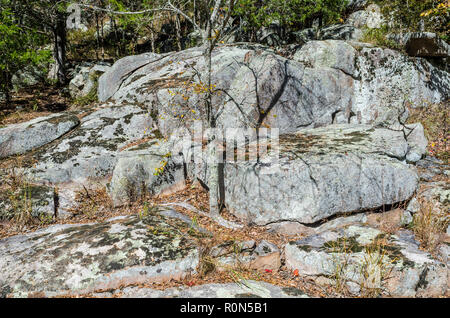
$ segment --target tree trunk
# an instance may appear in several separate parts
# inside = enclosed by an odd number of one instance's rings
[[[2,90],[5,96],[5,100],[6,104],[9,104],[11,100],[10,89],[11,91],[11,76],[9,71],[8,68],[7,69],[1,72],[2,76],[3,85]]]
[[[207,120],[211,133],[209,137],[208,156],[208,163],[210,174],[208,182],[209,192],[210,213],[212,217],[219,217],[219,166],[217,158],[217,138],[215,130],[216,128],[215,116],[212,104],[212,85],[211,81],[212,73],[212,56],[213,46],[211,38],[211,27],[208,27],[206,34],[204,36],[204,41],[205,47],[203,55],[205,60],[206,70],[206,79],[205,84],[207,87],[205,100],[205,104],[207,113]]]
[[[65,65],[66,55],[66,21],[64,15],[58,14],[56,20],[56,24],[53,30],[54,36],[54,57],[56,64],[56,73],[57,79],[59,84],[66,84],[67,80]]]
[[[180,51],[182,50],[181,37],[181,25],[178,13],[176,16],[175,22],[176,30],[176,35],[177,41],[178,51]]]

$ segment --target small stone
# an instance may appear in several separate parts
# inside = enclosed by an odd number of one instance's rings
[[[406,211],[410,212],[410,213],[414,214],[420,211],[421,206],[416,197],[413,197],[408,204],[407,208],[406,206]]]
[[[314,233],[314,229],[311,228],[297,222],[293,222],[285,221],[284,222],[280,222],[274,223],[268,225],[268,230],[274,232],[287,236],[306,235],[310,235]]]
[[[413,217],[410,212],[405,210],[402,215],[401,218],[400,222],[400,226],[405,227],[406,227],[412,223],[413,221]]]

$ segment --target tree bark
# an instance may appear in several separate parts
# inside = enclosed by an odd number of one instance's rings
[[[66,58],[66,23],[65,16],[59,13],[56,18],[56,24],[53,29],[54,37],[54,53],[53,53],[56,64],[56,73],[57,79],[59,84],[65,84],[67,81],[66,70],[65,66]]]
[[[210,23],[204,38],[205,47],[203,55],[205,60],[206,70],[206,79],[205,84],[207,87],[205,100],[205,104],[207,113],[207,120],[211,133],[209,137],[208,156],[208,163],[210,174],[208,182],[209,192],[210,216],[218,218],[220,213],[219,208],[219,165],[217,161],[217,138],[215,130],[216,128],[215,116],[212,103],[212,57],[213,45],[211,35],[212,31],[211,23]]]

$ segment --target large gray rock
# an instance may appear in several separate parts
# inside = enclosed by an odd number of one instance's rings
[[[62,114],[56,114],[45,117],[40,117],[27,122],[10,125],[4,128],[0,128],[0,158],[4,158],[10,156],[22,154],[47,144],[67,133],[79,124],[79,119],[74,115],[64,113]]]
[[[353,89],[350,107],[344,112],[338,113],[336,117],[341,122],[364,123],[362,124],[373,123],[387,125],[405,121],[408,115],[404,104],[408,103],[413,107],[419,107],[431,103],[438,103],[449,98],[450,86],[450,74],[433,66],[428,62],[422,59],[411,58],[393,50],[373,47],[369,44],[346,41],[326,40],[328,41],[311,41],[298,50],[294,55],[292,59],[305,63],[317,70],[331,68],[342,71],[352,77],[351,85]]]
[[[46,221],[51,221],[56,215],[55,192],[55,188],[39,185],[28,184],[13,192],[12,190],[6,191],[4,190],[0,191],[0,220],[8,220],[19,216],[19,214],[25,214],[29,213],[29,216],[43,222]]]
[[[162,282],[172,279],[181,279],[189,273],[195,273],[199,260],[199,251],[193,240],[184,234],[181,229],[187,226],[184,222],[153,215],[149,215],[141,219],[135,216],[118,217],[99,224],[71,225],[57,225],[29,234],[15,236],[0,240],[0,296],[22,297],[53,296],[67,294],[81,294],[93,292],[97,290],[112,289],[139,283]]]
[[[119,88],[125,79],[127,79],[133,72],[142,67],[153,61],[157,61],[160,57],[160,55],[152,53],[145,53],[140,55],[134,56],[130,56],[123,58],[119,60],[106,72],[101,76],[99,80],[98,93],[98,101],[103,102],[110,98]]]
[[[385,129],[374,129],[369,126],[344,124],[313,129],[303,130],[296,134],[280,136],[280,159],[268,157],[262,159],[261,165],[251,161],[243,162],[226,162],[225,167],[225,202],[230,212],[243,220],[260,225],[283,221],[293,221],[309,224],[314,223],[344,212],[354,212],[377,208],[406,200],[412,197],[418,186],[418,177],[414,168],[404,163],[408,147],[402,132]]]
[[[36,166],[28,171],[36,181],[52,183],[71,182],[85,182],[87,178],[100,178],[111,174],[117,161],[117,154],[119,149],[134,141],[144,138],[152,127],[152,120],[148,115],[147,111],[134,105],[117,106],[105,107],[82,118],[80,126],[74,131],[61,139],[55,144],[39,151],[33,156],[37,161]]]
[[[423,59],[411,58],[393,50],[369,47],[361,47],[356,58],[356,67],[354,87],[354,95],[352,111],[356,116],[350,121],[362,123],[372,122],[384,125],[394,123],[405,120],[408,116],[405,104],[417,107],[425,106],[429,103],[437,103],[447,100],[450,96],[450,74],[435,67]]]
[[[407,101],[414,107],[422,106],[424,102],[436,103],[448,99],[450,89],[450,75],[422,59],[414,59],[392,50],[372,47],[367,44],[329,40],[324,42],[316,41],[309,43],[294,56],[294,60],[286,59],[263,47],[240,45],[218,47],[213,54],[213,75],[212,82],[216,89],[212,104],[224,106],[217,123],[219,127],[254,127],[259,124],[279,128],[282,133],[292,132],[303,127],[314,127],[338,123],[372,123],[388,125],[407,119],[408,114],[404,106]],[[125,102],[143,103],[149,107],[161,133],[166,137],[180,126],[189,126],[204,113],[201,89],[197,84],[197,70],[201,75],[205,69],[201,48],[193,48],[180,52],[167,54],[163,56],[139,56],[140,62],[133,69],[131,64],[122,67],[123,62],[117,62],[110,71],[100,78],[100,86],[109,87],[108,97],[118,103]],[[119,79],[116,85],[112,85],[109,79],[115,76]]]
[[[117,164],[115,166],[112,178],[108,188],[108,191],[115,206],[119,206],[133,201],[145,194],[149,194],[156,195],[180,189],[185,185],[185,177],[184,172],[183,157],[176,154],[172,154],[172,148],[170,142],[164,142],[163,140],[153,139],[149,141],[128,149],[119,153]]]
[[[347,227],[318,234],[287,244],[285,248],[286,265],[289,270],[298,270],[300,275],[313,277],[326,276],[334,280],[340,280],[357,284],[361,290],[378,290],[385,294],[395,297],[436,297],[445,295],[448,287],[448,266],[433,259],[431,255],[419,249],[419,245],[407,231],[401,232],[396,235],[391,235],[370,227],[359,225],[352,225]]]
[[[215,50],[213,56],[213,77],[212,82],[220,93],[214,94],[213,103],[217,105],[224,105],[224,110],[218,121],[219,127],[254,127],[259,121],[266,125],[279,128],[284,132],[294,131],[303,126],[327,124],[331,124],[333,113],[346,110],[351,106],[352,78],[334,69],[313,69],[295,61],[288,60],[268,51],[234,47],[220,47]],[[163,135],[167,135],[180,125],[180,118],[184,118],[184,123],[196,119],[203,110],[201,106],[202,95],[196,92],[196,87],[190,86],[197,70],[201,73],[205,68],[201,48],[195,48],[168,55],[156,61],[150,62],[137,70],[124,81],[119,89],[113,93],[111,99],[120,102],[125,101],[149,104],[158,121],[158,126]],[[112,69],[119,69],[117,65]]]
[[[355,60],[356,60],[357,53],[356,49],[345,41],[328,40],[326,41],[313,41],[306,44],[299,50],[295,54],[293,58],[295,60],[309,65],[314,68],[320,68],[325,67],[332,68],[343,71],[345,73],[353,76],[356,70]]]
[[[69,91],[72,98],[80,98],[85,97],[90,95],[97,96],[97,92],[98,78],[108,70],[111,66],[101,64],[97,64],[92,66],[81,66],[77,71],[74,77],[69,84]]]

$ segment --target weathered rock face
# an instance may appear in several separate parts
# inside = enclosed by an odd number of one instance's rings
[[[3,158],[14,155],[22,154],[49,143],[54,140],[60,137],[71,130],[79,124],[79,120],[76,116],[69,114],[57,114],[44,117],[40,117],[27,122],[11,125],[4,128],[0,128],[0,159]]]
[[[178,190],[185,185],[185,177],[184,172],[183,157],[171,153],[172,149],[169,142],[165,142],[162,140],[153,139],[153,140],[125,150],[119,153],[118,160],[113,172],[113,176],[108,189],[115,206],[122,205],[135,200],[145,193],[154,194],[160,194],[163,192]]]
[[[280,136],[280,154],[279,167],[275,162],[257,165],[253,162],[227,162],[225,166],[225,202],[229,210],[243,220],[260,225],[283,221],[293,221],[310,224],[343,212],[353,212],[380,207],[409,199],[415,193],[418,183],[418,178],[414,169],[401,161],[405,159],[408,147],[402,132],[385,129],[375,129],[367,126],[349,125],[335,125],[322,128],[303,130],[296,134]]]
[[[406,101],[414,107],[420,106],[426,102],[436,103],[449,98],[450,84],[450,75],[422,59],[414,59],[388,49],[375,48],[362,43],[329,40],[309,42],[295,54],[293,60],[286,59],[264,48],[241,45],[218,47],[213,54],[213,81],[216,91],[213,97],[213,104],[223,106],[224,110],[218,120],[218,127],[254,127],[259,124],[280,128],[282,133],[292,132],[304,127],[314,127],[338,123],[354,123],[391,125],[407,118]],[[163,55],[141,55],[120,60],[100,78],[99,100],[110,98],[118,103],[125,102],[143,103],[148,105],[162,134],[166,136],[180,126],[188,126],[204,112],[201,106],[201,88],[192,83],[197,80],[194,69],[201,73],[205,69],[201,48],[194,48],[180,52]]]
[[[285,246],[286,266],[292,270],[298,270],[300,275],[319,277],[317,276],[338,277],[343,280],[357,284],[361,289],[378,289],[394,297],[435,297],[445,295],[447,287],[448,266],[435,260],[430,255],[423,251],[419,250],[419,244],[415,242],[412,235],[405,231],[397,235],[390,235],[369,227],[359,225],[357,226],[350,226],[336,230],[332,230],[290,243]]]
[[[99,224],[73,225],[58,225],[30,234],[12,237],[0,240],[0,295],[4,297],[51,296],[66,294],[81,294],[103,289],[118,288],[123,285],[157,281],[161,282],[173,279],[180,279],[188,273],[195,273],[199,258],[198,248],[191,239],[179,230],[186,226],[185,222],[152,215],[140,219],[134,216],[114,218]]]
[[[129,287],[119,291],[122,298],[156,298],[308,298],[308,295],[298,289],[290,287],[280,287],[264,282],[260,282],[251,280],[247,280],[238,283],[216,284],[208,284],[187,288],[171,288],[163,291],[146,288]],[[99,296],[113,296],[111,295],[104,295],[100,294]]]
[[[301,62],[314,68],[321,68],[325,67],[340,70],[345,73],[353,76],[356,70],[355,60],[358,53],[354,47],[345,41],[326,40],[328,41],[313,41],[306,44],[299,50],[295,54],[293,58],[295,60]]]
[[[83,118],[79,127],[74,131],[53,145],[36,153],[34,157],[37,161],[36,166],[28,172],[38,181],[54,183],[77,181],[82,182],[89,177],[103,177],[111,173],[116,163],[118,150],[133,141],[141,139],[147,135],[146,131],[152,127],[152,121],[147,112],[138,106],[130,105],[104,107]]]
[[[160,58],[160,55],[152,53],[146,53],[141,55],[133,56],[129,56],[119,60],[114,64],[110,70],[102,75],[99,80],[98,93],[98,100],[103,102],[110,98],[119,88],[125,79],[129,77],[133,72],[151,62]]]
[[[352,110],[357,115],[356,119],[361,122],[372,120],[378,123],[393,123],[395,118],[406,117],[404,104],[408,103],[413,107],[419,107],[431,103],[438,103],[449,98],[450,86],[450,74],[434,67],[424,59],[412,59],[397,52],[389,49],[373,48],[362,48],[357,58],[357,71],[354,76],[361,79],[354,83],[355,95]]]
[[[56,209],[55,202],[55,192],[54,188],[31,184],[18,190],[17,193],[11,193],[11,191],[0,191],[0,220],[6,220],[14,218],[20,213],[28,213],[29,211],[30,216],[44,221],[52,220],[55,216]]]
[[[255,245],[255,241],[237,242],[226,242],[218,246],[214,247],[211,253],[211,257],[215,258],[216,269],[220,271],[238,268],[243,268],[252,269],[260,271],[270,270],[274,271],[278,271],[281,266],[281,252],[276,245],[264,240],[259,243],[260,244]]]
[[[76,74],[69,84],[69,91],[72,98],[79,98],[84,97],[90,95],[97,96],[97,86],[98,78],[108,70],[110,66],[101,64],[97,64],[92,66],[81,66],[76,72]]]
[[[295,131],[298,127],[319,124],[328,124],[332,122],[332,114],[338,111],[344,111],[350,107],[352,79],[341,72],[331,69],[311,69],[298,62],[288,60],[274,54],[257,50],[243,49],[235,47],[220,47],[213,54],[213,82],[218,92],[225,91],[214,95],[213,103],[224,106],[225,110],[218,121],[218,126],[231,127],[244,127],[253,126],[259,121],[271,126],[280,127],[283,132]],[[172,131],[180,122],[179,118],[195,119],[202,110],[199,106],[201,96],[186,86],[190,83],[194,73],[193,66],[200,71],[205,68],[200,48],[194,48],[185,51],[169,55],[148,63],[134,72],[129,72],[120,89],[113,93],[111,98],[116,101],[134,101],[150,105],[157,117],[160,130],[165,135]],[[107,78],[118,67],[114,66],[112,70],[103,75]],[[257,107],[259,101],[260,112]],[[104,80],[102,75],[100,83]]]
[[[450,84],[450,74],[434,67],[428,62],[422,59],[413,59],[389,49],[374,48],[367,44],[361,43],[329,40],[327,41],[313,41],[308,43],[295,53],[293,59],[307,64],[316,69],[332,68],[339,70],[352,77],[351,84],[353,88],[351,103],[350,107],[344,112],[336,114],[337,123],[346,122],[367,124],[368,123],[391,125],[405,120],[408,115],[404,105],[408,103],[414,107],[422,106],[428,102],[437,103],[449,98]]]

